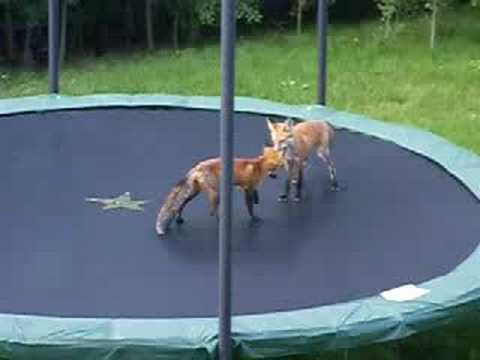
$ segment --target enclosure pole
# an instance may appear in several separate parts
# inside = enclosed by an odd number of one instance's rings
[[[221,69],[222,83],[221,106],[220,137],[220,146],[222,169],[221,179],[219,233],[219,345],[218,354],[220,360],[230,360],[232,356],[231,325],[231,243],[232,231],[231,226],[232,204],[233,168],[234,93],[235,83],[235,45],[236,31],[235,0],[222,0],[221,39]]]
[[[322,105],[326,105],[327,79],[327,42],[328,20],[328,0],[318,0],[317,13],[317,20],[318,42],[318,104]]]
[[[60,0],[49,0],[48,5],[48,12],[49,26],[48,30],[49,50],[49,92],[55,94],[59,92],[59,59],[60,31]]]

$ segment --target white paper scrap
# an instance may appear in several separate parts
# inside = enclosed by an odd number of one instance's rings
[[[380,294],[383,298],[389,301],[395,301],[399,302],[408,301],[414,300],[430,292],[430,290],[426,289],[420,288],[412,284],[408,284],[390,290],[384,291]]]

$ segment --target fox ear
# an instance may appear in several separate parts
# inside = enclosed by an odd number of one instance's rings
[[[266,120],[268,127],[270,131],[274,131],[275,129],[275,122],[274,124],[268,116],[266,119]]]
[[[292,130],[294,126],[294,122],[292,118],[287,118],[286,123],[290,131],[291,130]]]

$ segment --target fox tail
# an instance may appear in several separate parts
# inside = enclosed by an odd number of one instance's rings
[[[187,202],[198,193],[197,187],[195,183],[195,179],[192,179],[188,174],[184,178],[177,183],[170,192],[158,214],[156,222],[156,231],[158,235],[164,235],[167,231],[172,221],[186,203]]]

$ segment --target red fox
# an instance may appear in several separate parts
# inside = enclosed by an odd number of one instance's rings
[[[213,158],[198,163],[189,171],[183,179],[178,182],[168,195],[164,204],[158,214],[156,225],[156,230],[158,235],[164,235],[175,217],[178,224],[184,223],[182,213],[186,205],[200,193],[203,192],[207,194],[210,205],[210,215],[217,215],[219,196],[218,192],[221,169],[221,162],[219,158]],[[247,209],[252,221],[256,222],[260,219],[254,215],[253,205],[259,203],[259,199],[257,188],[266,176],[276,177],[275,171],[283,166],[283,158],[279,152],[270,147],[265,147],[262,155],[255,158],[241,158],[234,160],[234,184],[244,191]]]
[[[286,202],[289,198],[290,188],[291,184],[296,185],[296,193],[294,197],[294,201],[301,201],[303,182],[303,169],[310,154],[314,151],[328,165],[331,187],[332,190],[337,191],[339,187],[336,174],[336,169],[333,161],[330,155],[330,146],[333,140],[334,134],[334,130],[328,123],[321,121],[316,121],[302,122],[294,125],[291,118],[284,122],[274,123],[267,117],[267,122],[273,144],[275,149],[282,152],[285,162],[285,166],[288,176],[285,185],[285,191],[279,196],[279,201]]]

